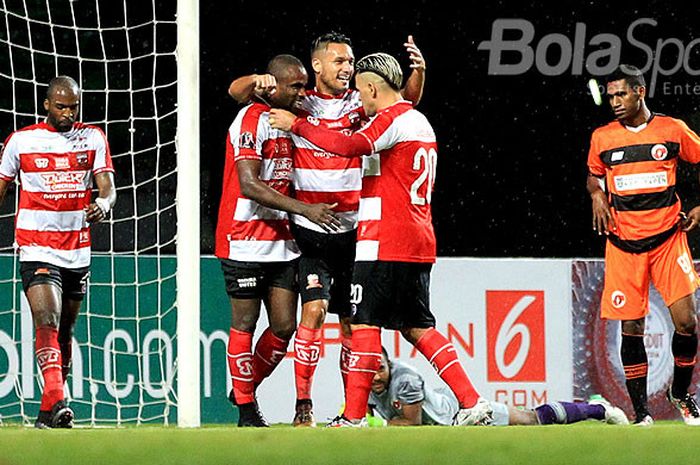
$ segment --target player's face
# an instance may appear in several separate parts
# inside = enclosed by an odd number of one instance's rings
[[[620,80],[614,81],[607,84],[607,94],[610,106],[614,113],[616,119],[620,121],[631,120],[641,111],[643,99],[645,91],[643,87],[635,89],[630,86],[624,78]]]
[[[277,82],[276,91],[270,99],[273,106],[277,108],[283,108],[291,111],[295,111],[300,107],[302,99],[305,94],[305,87],[308,81],[308,75],[303,67],[290,67],[284,76],[277,78]]]
[[[359,92],[364,110],[367,116],[371,117],[375,115],[377,106],[376,103],[376,97],[375,88],[370,84],[370,80],[366,78],[364,74],[358,74],[355,79],[356,83],[356,87]]]
[[[378,370],[373,379],[371,389],[376,394],[380,394],[385,391],[386,391],[389,385],[390,375],[390,370],[388,362],[385,356],[382,356],[382,359],[379,370]]]
[[[316,75],[316,86],[320,92],[333,95],[339,95],[346,91],[349,87],[354,70],[354,56],[351,47],[346,44],[334,43],[329,43],[325,50],[321,50],[316,52],[312,60],[312,64]]]
[[[79,95],[71,88],[63,88],[59,87],[45,100],[44,107],[47,112],[47,123],[60,132],[65,132],[71,130],[76,119],[79,109]]]

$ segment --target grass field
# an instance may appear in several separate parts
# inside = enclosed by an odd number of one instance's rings
[[[407,465],[471,463],[480,465],[499,464],[614,464],[637,465],[687,464],[700,463],[697,451],[700,435],[700,428],[687,427],[678,422],[664,422],[648,428],[606,426],[592,421],[572,426],[463,428],[431,427],[296,430],[290,427],[274,427],[266,430],[240,429],[233,427],[208,427],[192,430],[152,427],[113,429],[85,429],[42,431],[12,427],[0,428],[0,465],[41,464],[99,465],[122,464],[146,465],[263,464],[337,465],[346,464],[392,464]]]

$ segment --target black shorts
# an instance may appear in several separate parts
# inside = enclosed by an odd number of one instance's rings
[[[350,298],[350,290],[356,247],[356,230],[337,234],[322,233],[294,225],[292,229],[297,244],[302,254],[299,260],[298,282],[302,303],[318,300],[329,300],[328,312],[344,317],[349,317],[351,313]]]
[[[430,328],[435,326],[435,318],[430,310],[429,295],[431,263],[414,263],[373,261],[375,262],[355,262],[351,291],[351,300],[353,311],[352,323],[376,326],[388,329],[419,328]]]
[[[20,267],[20,272],[22,279],[22,283],[25,295],[30,287],[41,284],[51,284],[57,286],[61,291],[63,296],[73,300],[82,301],[87,291],[87,287],[89,279],[89,267],[70,269],[43,262],[21,262]]]
[[[251,299],[268,297],[270,287],[276,287],[296,291],[296,260],[287,262],[242,262],[225,259],[220,259],[226,287],[226,292],[230,297],[238,299]]]

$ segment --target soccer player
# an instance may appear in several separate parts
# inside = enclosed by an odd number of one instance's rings
[[[359,210],[359,223],[351,290],[352,316],[352,347],[346,391],[345,413],[332,421],[331,426],[359,426],[365,415],[372,380],[381,362],[381,328],[396,329],[428,359],[457,397],[460,407],[454,420],[457,425],[477,424],[484,425],[492,422],[492,410],[489,402],[479,396],[460,364],[453,345],[435,329],[435,319],[429,308],[429,288],[430,272],[436,256],[436,246],[430,205],[437,159],[437,146],[434,131],[424,115],[414,109],[410,102],[403,100],[399,91],[403,77],[398,61],[385,53],[375,53],[362,58],[355,66],[356,86],[360,93],[364,111],[371,121],[359,131],[350,135],[327,129],[328,124],[313,118],[296,118],[292,113],[273,110],[270,117],[272,127],[293,131],[321,148],[339,155],[355,157],[370,153],[362,182]]]
[[[450,425],[459,408],[458,401],[451,391],[443,388],[433,389],[428,387],[419,373],[410,365],[397,361],[390,360],[386,351],[383,347],[380,367],[372,381],[372,388],[369,399],[370,410],[377,414],[391,426],[444,425]],[[623,411],[602,399],[589,402],[553,402],[542,405],[533,410],[520,410],[498,402],[490,402],[493,409],[493,426],[515,425],[569,424],[590,419],[604,421],[610,424],[629,424],[628,420]]]
[[[19,257],[23,288],[31,309],[36,335],[35,349],[37,363],[45,380],[39,412],[35,428],[72,428],[74,415],[64,398],[64,384],[71,367],[73,331],[88,284],[90,259],[90,225],[104,220],[116,201],[112,162],[108,143],[104,134],[99,128],[76,121],[79,111],[81,93],[78,85],[71,77],[59,76],[49,82],[44,107],[47,112],[46,121],[17,130],[6,140],[0,163],[0,204],[8,188],[18,175],[20,180],[19,209],[16,218],[15,240],[19,248]],[[99,195],[91,201],[93,178]]]
[[[288,213],[296,214],[327,229],[334,229],[340,223],[331,210],[337,205],[322,203],[309,204],[289,197],[292,172],[292,144],[290,134],[271,128],[268,121],[270,107],[295,109],[304,95],[308,76],[302,62],[290,55],[278,55],[268,63],[268,73],[276,77],[277,92],[263,97],[264,101],[257,100],[240,111],[229,129],[223,187],[216,234],[216,255],[220,260],[231,305],[232,321],[228,346],[228,360],[233,388],[228,398],[239,408],[239,426],[268,426],[256,404],[254,390],[274,369],[283,358],[296,325],[295,315],[297,301],[296,280],[296,260],[300,253],[289,229]],[[260,312],[261,301],[265,303],[270,324],[256,344],[254,357],[251,352],[253,335]]]
[[[302,254],[299,263],[299,287],[303,305],[301,319],[294,341],[295,354],[296,408],[293,424],[297,426],[315,426],[311,394],[313,376],[319,360],[322,327],[327,313],[337,314],[341,325],[340,371],[345,385],[348,370],[347,363],[350,350],[350,283],[355,253],[357,214],[361,189],[362,165],[360,158],[344,158],[320,148],[303,138],[293,134],[294,150],[294,166],[293,181],[296,198],[308,202],[338,203],[334,210],[342,223],[336,231],[329,231],[298,215],[292,215],[292,231]],[[320,36],[313,41],[311,49],[311,62],[315,77],[315,89],[307,92],[301,106],[303,114],[321,119],[338,131],[358,130],[366,118],[362,110],[359,93],[349,87],[354,70],[354,56],[350,39],[342,33],[330,32]],[[410,35],[405,45],[411,61],[412,73],[401,93],[416,104],[421,99],[425,75],[425,61]],[[228,93],[242,103],[258,93],[275,92],[275,78],[268,74],[241,77],[232,82]]]
[[[606,81],[609,102],[616,120],[593,131],[588,158],[589,173],[587,187],[592,201],[593,229],[607,237],[605,253],[605,282],[601,302],[601,318],[621,321],[621,357],[627,386],[638,424],[648,425],[654,422],[647,408],[647,381],[648,363],[644,343],[645,318],[648,312],[648,292],[651,279],[669,309],[675,328],[672,340],[674,363],[673,382],[668,392],[668,399],[680,412],[686,424],[700,426],[700,415],[696,401],[688,391],[696,361],[697,342],[694,292],[700,282],[694,268],[685,233],[697,226],[700,219],[700,207],[693,208],[686,217],[681,210],[681,204],[676,191],[676,171],[679,159],[692,163],[700,163],[700,138],[681,120],[651,112],[645,103],[646,89],[644,77],[636,67],[621,65]]]

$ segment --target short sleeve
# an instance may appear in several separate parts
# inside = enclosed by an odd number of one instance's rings
[[[246,159],[251,160],[262,160],[263,143],[268,139],[266,122],[268,113],[264,114],[256,111],[252,111],[249,107],[242,116],[239,125],[234,122],[229,131],[229,140],[234,160],[237,161]]]
[[[93,167],[93,173],[98,174],[104,172],[113,172],[114,170],[112,162],[111,153],[108,142],[104,133],[101,129],[95,128],[94,142],[95,146],[95,157]]]
[[[685,161],[694,164],[700,163],[700,137],[692,130],[688,127],[686,123],[681,120],[676,120],[678,124],[680,133],[680,158]]]
[[[7,181],[13,181],[19,172],[20,165],[19,154],[13,136],[8,137],[8,138],[0,151],[0,179]]]
[[[588,167],[589,171],[592,175],[600,177],[605,175],[606,171],[606,166],[601,159],[600,155],[600,151],[597,132],[594,132],[591,138],[589,151],[588,156]]]
[[[424,385],[424,381],[420,377],[412,375],[403,375],[392,381],[392,382],[396,383],[396,396],[399,401],[405,404],[413,404],[424,400],[424,393],[423,389]]]

